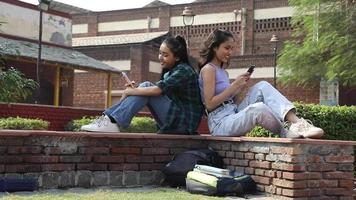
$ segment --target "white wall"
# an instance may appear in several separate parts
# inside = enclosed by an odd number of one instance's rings
[[[257,69],[256,67],[251,77],[254,78],[273,78],[274,76],[274,68],[272,67],[258,67]],[[246,72],[247,72],[248,68],[240,68],[238,69],[227,69],[228,74],[229,72],[229,77],[230,79],[234,79],[238,76]],[[277,77],[279,77],[278,71],[278,67],[277,70]]]
[[[254,19],[257,20],[275,18],[290,17],[292,16],[294,12],[294,8],[292,7],[280,7],[278,8],[258,9],[254,11]]]
[[[39,11],[33,9],[22,7],[20,6],[2,2],[0,0],[0,21],[7,22],[0,27],[1,33],[21,37],[36,40],[38,40],[39,30]],[[72,23],[71,19],[56,15],[45,13],[43,13],[43,24],[42,39],[43,41],[60,45],[71,46]]]
[[[239,15],[236,16],[234,12],[226,12],[222,13],[216,13],[212,14],[196,15],[194,18],[194,24],[192,25],[199,25],[208,24],[223,23],[230,22],[241,21],[241,16]],[[184,26],[182,16],[172,16],[170,20],[170,26],[173,27]]]
[[[76,24],[72,26],[72,33],[75,34],[88,33],[88,24]]]
[[[141,19],[139,20],[133,20],[121,21],[107,22],[103,22],[98,24],[98,31],[101,32],[116,31],[129,30],[142,29],[146,29],[148,28],[149,20],[147,19]],[[157,18],[153,18],[150,25],[150,28],[159,28],[159,19]]]
[[[159,75],[162,71],[162,65],[161,67],[160,63],[152,61],[149,61],[149,72],[155,73],[159,73]]]

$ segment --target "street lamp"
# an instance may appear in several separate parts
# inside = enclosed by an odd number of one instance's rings
[[[276,87],[276,69],[277,53],[277,44],[279,41],[279,39],[277,35],[273,34],[271,39],[270,42],[273,43],[274,43],[274,49],[273,47],[274,57],[274,87]]]
[[[192,7],[185,7],[182,14],[183,18],[183,23],[187,30],[186,31],[187,37],[186,35],[187,41],[186,39],[188,50],[189,48],[189,38],[190,26],[192,26],[194,22],[194,18],[195,14],[194,14],[192,9],[190,8]]]
[[[36,65],[36,80],[39,86],[39,88],[37,88],[35,103],[38,103],[40,94],[40,82],[39,71],[41,59],[42,40],[42,28],[43,24],[42,21],[43,15],[43,11],[47,11],[52,0],[38,0],[39,2],[39,3],[38,7],[40,12],[39,19],[39,28],[38,47],[38,55]]]

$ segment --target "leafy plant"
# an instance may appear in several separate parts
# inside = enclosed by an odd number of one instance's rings
[[[344,85],[356,85],[356,19],[356,2],[349,0],[289,0],[289,4],[294,7],[295,12],[292,17],[293,39],[284,43],[284,47],[278,60],[278,66],[282,76],[280,80],[285,84],[290,83],[296,83],[299,85],[304,85],[310,82],[319,81],[323,78],[328,81],[333,80],[337,80]]]
[[[49,122],[39,119],[30,119],[18,117],[14,118],[12,117],[8,117],[10,118],[0,118],[0,129],[8,129],[27,130],[47,130],[50,124]]]
[[[38,83],[31,79],[24,78],[24,74],[23,74],[17,70],[11,67],[8,71],[0,71],[0,102],[21,102],[25,100],[28,96],[32,95],[32,92],[38,87]]]
[[[147,117],[134,117],[130,125],[127,129],[124,129],[120,128],[121,133],[122,132],[126,132],[143,133],[143,132],[148,133],[152,133],[157,132],[157,128],[156,123],[153,118]],[[88,117],[86,116],[80,119],[73,120],[67,125],[66,130],[71,131],[80,131],[80,127],[87,124],[91,123],[96,118],[94,117]]]
[[[130,125],[127,129],[124,129],[121,131],[126,132],[145,133],[154,133],[158,131],[156,123],[153,118],[147,117],[134,117]]]
[[[247,134],[246,135],[246,136],[251,137],[279,137],[278,135],[267,130],[259,126],[257,126]]]

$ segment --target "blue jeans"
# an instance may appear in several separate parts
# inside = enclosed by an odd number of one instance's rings
[[[104,114],[109,116],[113,118],[118,123],[119,127],[126,128],[130,125],[132,118],[146,105],[150,110],[154,118],[161,128],[165,122],[167,114],[172,102],[170,98],[165,95],[160,95],[158,96],[129,96],[122,101],[104,111]],[[154,86],[154,84],[147,81],[140,84],[139,87],[145,87]]]

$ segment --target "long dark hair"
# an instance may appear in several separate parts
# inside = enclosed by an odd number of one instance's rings
[[[184,38],[182,36],[178,35],[175,37],[170,37],[164,40],[162,43],[165,43],[170,50],[177,59],[178,57],[178,61],[174,64],[176,65],[180,63],[185,63],[191,66],[189,60],[189,59],[186,42]],[[163,75],[170,70],[163,67],[161,75],[161,79],[163,79]]]
[[[208,37],[205,41],[202,48],[199,53],[200,54],[199,69],[199,70],[203,67],[208,63],[211,62],[214,57],[214,48],[221,46],[219,45],[229,40],[229,38],[233,38],[233,34],[228,31],[220,29],[215,29],[214,31],[210,33]]]

